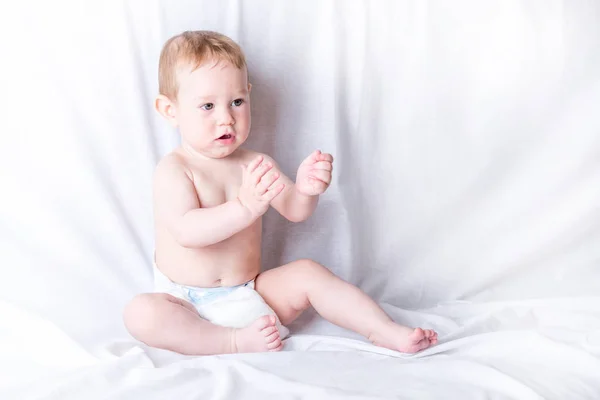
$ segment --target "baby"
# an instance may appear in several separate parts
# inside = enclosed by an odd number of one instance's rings
[[[250,133],[250,91],[245,58],[239,46],[228,37],[209,31],[187,31],[168,40],[161,53],[159,64],[159,94],[155,101],[155,109],[181,134],[181,146],[162,159],[156,167],[154,179],[155,255],[155,292],[137,295],[124,309],[124,322],[131,335],[148,345],[189,355],[203,355],[245,352],[279,351],[288,332],[285,327],[311,306],[324,318],[336,325],[358,332],[376,345],[403,352],[414,353],[437,343],[437,335],[433,330],[406,327],[395,323],[377,304],[358,288],[342,280],[318,263],[305,258],[261,273],[261,218],[270,206],[290,221],[299,222],[307,219],[315,209],[320,196],[331,183],[333,156],[316,150],[300,164],[295,183],[286,177],[269,156],[240,148]]]

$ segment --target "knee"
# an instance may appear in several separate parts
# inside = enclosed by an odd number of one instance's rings
[[[133,337],[139,340],[144,337],[149,333],[159,328],[161,323],[160,312],[161,304],[168,300],[167,294],[157,293],[143,293],[135,296],[126,306],[123,313],[123,320],[126,328]]]
[[[309,279],[313,279],[319,277],[329,277],[333,275],[331,271],[322,265],[312,260],[308,259],[302,259],[297,261],[297,267],[296,271],[303,277]]]

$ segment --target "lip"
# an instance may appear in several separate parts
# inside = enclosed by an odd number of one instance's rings
[[[216,139],[217,142],[224,144],[230,144],[234,142],[236,137],[234,133],[232,132],[226,132],[221,136]]]

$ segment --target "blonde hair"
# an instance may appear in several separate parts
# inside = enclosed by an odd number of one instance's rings
[[[178,90],[177,73],[178,69],[187,63],[193,70],[199,67],[205,62],[211,60],[228,62],[240,69],[246,67],[245,57],[239,45],[227,36],[216,32],[208,31],[186,31],[169,39],[164,45],[160,55],[159,64],[159,93],[173,100],[176,99]]]

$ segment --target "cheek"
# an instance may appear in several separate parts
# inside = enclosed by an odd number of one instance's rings
[[[210,123],[210,119],[204,116],[197,112],[188,112],[180,115],[179,122],[179,126],[180,130],[185,132],[188,136],[188,140],[202,140],[206,135],[211,136],[213,132],[213,129]]]
[[[209,120],[206,115],[201,112],[197,110],[190,110],[182,116],[182,117],[188,126],[192,126],[205,125]]]
[[[240,109],[238,114],[236,118],[239,122],[243,122],[247,124],[250,123],[251,114],[250,111],[250,107],[248,106],[241,109]]]

